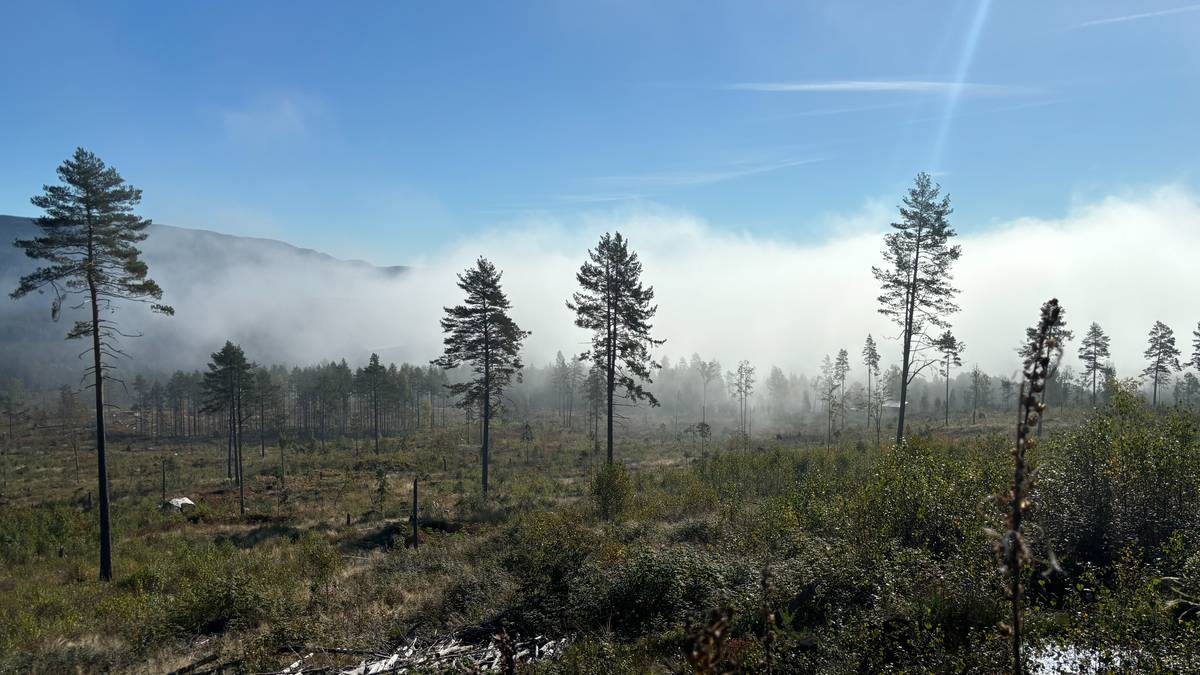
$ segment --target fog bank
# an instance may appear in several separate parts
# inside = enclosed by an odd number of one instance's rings
[[[547,363],[559,349],[568,354],[586,349],[588,335],[576,328],[564,302],[575,288],[574,274],[603,231],[621,230],[644,262],[644,281],[654,286],[659,307],[654,333],[668,342],[659,352],[674,359],[697,352],[729,366],[748,358],[764,373],[771,365],[814,374],[823,355],[848,348],[859,375],[858,355],[867,332],[879,338],[885,366],[898,361],[897,330],[877,313],[878,288],[870,267],[879,263],[886,220],[856,231],[832,225],[838,236],[812,245],[729,232],[685,213],[650,207],[596,213],[568,220],[534,219],[512,222],[451,246],[442,254],[399,261],[412,266],[404,272],[341,261],[276,242],[229,237],[163,227],[144,243],[146,260],[178,313],[172,318],[151,317],[141,308],[123,308],[118,317],[146,337],[126,342],[127,350],[143,366],[159,369],[200,367],[227,338],[245,346],[251,358],[262,363],[307,363],[344,358],[358,365],[374,350],[387,360],[426,361],[439,355],[441,308],[460,299],[454,276],[482,254],[501,267],[516,321],[533,333],[526,346],[526,362]],[[1147,332],[1156,319],[1174,327],[1183,352],[1191,352],[1191,334],[1200,315],[1192,301],[1200,292],[1194,257],[1200,249],[1200,203],[1194,195],[1172,186],[1134,197],[1113,197],[1078,206],[1061,219],[1024,218],[958,237],[964,253],[955,270],[962,312],[952,318],[955,333],[968,344],[963,360],[994,373],[1012,373],[1018,365],[1013,351],[1044,300],[1055,295],[1066,305],[1068,323],[1080,337],[1091,321],[1099,322],[1112,337],[1113,360],[1122,376],[1141,370]],[[17,365],[72,373],[80,364],[71,357],[83,346],[59,343],[73,317],[51,324],[46,296],[5,303],[4,318],[29,328],[16,338],[10,323],[0,364],[12,372]],[[10,288],[27,266],[0,271],[0,281]]]

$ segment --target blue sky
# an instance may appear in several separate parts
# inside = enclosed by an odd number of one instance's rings
[[[159,222],[276,238],[382,264],[401,264],[491,230],[533,220],[573,223],[580,215],[650,207],[688,213],[718,229],[796,243],[824,241],[848,226],[885,228],[887,216],[916,171],[933,171],[955,200],[959,230],[969,234],[1021,216],[1055,217],[1079,202],[1171,183],[1194,191],[1200,181],[1200,6],[1182,2],[938,2],[789,3],[704,2],[356,3],[303,2],[6,3],[0,15],[0,213],[34,215],[28,200],[78,144],[94,150],[145,191],[142,212]]]

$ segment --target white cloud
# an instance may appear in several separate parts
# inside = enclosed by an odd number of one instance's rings
[[[778,116],[772,119],[783,119],[840,115],[845,114],[863,112],[868,112],[901,108],[907,105],[903,103],[888,103],[884,104],[814,109]]]
[[[567,204],[581,204],[596,203],[617,202],[636,201],[642,199],[642,195],[635,193],[597,193],[595,194],[579,194],[559,195],[556,197],[557,201]]]
[[[907,80],[842,80],[837,81],[787,82],[746,82],[727,85],[727,89],[743,91],[789,93],[852,92],[892,92],[987,95],[1007,95],[1019,93],[1029,93],[1027,88],[1015,86],[949,81]]]
[[[1146,19],[1185,13],[1200,11],[1200,3],[1162,10],[1131,14],[1101,19],[1091,20],[1074,25],[1072,28],[1084,28]]]
[[[282,140],[304,136],[308,130],[312,112],[311,105],[299,97],[291,96],[280,96],[261,99],[246,107],[238,110],[228,110],[220,112],[220,118],[227,133],[231,139],[241,142],[258,142]]]
[[[654,188],[682,187],[707,185],[823,161],[823,158],[795,158],[774,161],[756,162],[743,162],[712,168],[617,176],[608,176],[598,177],[593,180],[606,183]]]
[[[425,306],[406,313],[420,326],[433,325],[441,305],[454,300],[453,273],[482,253],[501,266],[518,321],[535,333],[527,345],[531,361],[547,360],[558,349],[582,348],[586,336],[574,328],[563,302],[573,287],[573,274],[602,231],[620,229],[644,261],[646,282],[655,285],[659,308],[655,332],[669,341],[663,351],[674,358],[694,351],[732,363],[745,357],[762,366],[773,364],[812,373],[823,355],[844,347],[856,354],[869,331],[878,338],[896,334],[894,328],[876,313],[878,289],[869,269],[879,262],[883,235],[892,216],[878,202],[868,202],[861,211],[838,226],[846,235],[819,245],[809,246],[718,230],[689,215],[657,209],[595,215],[571,224],[550,221],[506,227],[464,243],[440,260],[426,262],[425,270],[410,282],[423,290],[405,295],[429,299]],[[1200,201],[1183,189],[1167,187],[1139,197],[1111,197],[1054,219],[1024,218],[960,238],[964,253],[955,273],[963,311],[953,318],[954,330],[969,346],[964,360],[996,373],[1010,373],[1019,366],[1013,352],[1044,300],[1057,296],[1067,309],[1068,324],[1080,335],[1091,321],[1099,322],[1112,337],[1115,364],[1124,376],[1140,371],[1146,333],[1158,319],[1174,327],[1183,347],[1200,317],[1184,299],[1200,296],[1200,277],[1194,273],[1194,252],[1200,249]],[[886,362],[895,362],[899,350],[895,341],[882,340]],[[881,217],[873,232],[863,231],[867,217]],[[427,331],[429,348],[436,350],[434,331]]]

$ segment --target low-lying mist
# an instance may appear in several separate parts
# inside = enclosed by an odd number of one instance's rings
[[[798,372],[815,373],[822,357],[845,347],[856,357],[868,332],[880,339],[885,365],[898,361],[897,329],[877,312],[879,289],[870,268],[881,263],[882,235],[890,229],[884,220],[870,231],[846,233],[822,243],[808,244],[728,233],[686,214],[646,209],[597,215],[568,223],[546,221],[517,224],[460,244],[440,259],[420,261],[422,272],[404,283],[418,289],[411,313],[427,326],[434,325],[441,305],[458,298],[451,278],[477,255],[484,254],[502,267],[517,321],[535,334],[526,342],[529,361],[548,361],[555,352],[586,349],[587,334],[574,326],[564,301],[575,288],[574,273],[601,232],[616,228],[625,234],[644,263],[644,279],[655,287],[659,310],[655,324],[657,336],[668,339],[661,352],[673,359],[696,352],[730,366],[745,358],[762,367],[774,364]],[[1141,370],[1147,332],[1156,319],[1173,326],[1183,345],[1200,316],[1177,299],[1200,293],[1195,257],[1200,248],[1200,204],[1195,196],[1176,188],[1162,188],[1140,198],[1111,198],[1077,207],[1060,219],[1025,218],[959,236],[964,255],[954,269],[962,311],[952,318],[954,333],[968,345],[963,361],[1002,374],[1019,368],[1015,350],[1044,300],[1056,295],[1067,309],[1068,326],[1082,333],[1091,321],[1099,322],[1112,337],[1114,363],[1122,376]],[[437,330],[414,333],[411,345],[436,350]],[[1073,362],[1076,343],[1070,344],[1068,362]]]
[[[146,337],[126,341],[130,369],[199,368],[226,339],[242,344],[251,358],[261,363],[308,363],[344,358],[358,365],[374,350],[386,361],[426,361],[439,355],[441,308],[461,299],[455,275],[482,254],[500,266],[518,324],[534,333],[526,343],[526,362],[545,363],[559,350],[569,355],[586,349],[588,334],[575,327],[565,301],[576,288],[574,274],[603,230],[621,230],[644,262],[644,280],[655,287],[659,308],[654,332],[668,342],[659,352],[673,359],[696,352],[730,366],[745,358],[759,366],[814,373],[822,357],[844,347],[856,356],[868,332],[880,339],[885,366],[898,360],[895,328],[877,313],[878,288],[870,269],[879,263],[886,220],[867,231],[845,232],[822,243],[809,244],[730,233],[684,213],[644,206],[564,220],[536,219],[514,222],[454,244],[442,253],[394,262],[412,266],[404,273],[340,261],[273,242],[226,237],[212,246],[211,234],[163,227],[144,243],[145,257],[176,311],[174,318],[151,317],[143,308],[122,308],[117,318]],[[1122,377],[1141,370],[1147,332],[1156,319],[1173,326],[1184,348],[1200,314],[1178,299],[1200,295],[1195,253],[1200,250],[1200,204],[1194,194],[1169,186],[1137,197],[1113,197],[1077,207],[1060,219],[1025,218],[960,235],[964,255],[954,270],[962,312],[952,318],[955,334],[967,344],[963,362],[996,373],[1010,373],[1019,366],[1014,350],[1043,300],[1056,295],[1067,309],[1068,326],[1080,333],[1094,320],[1112,336],[1113,361]],[[44,323],[3,331],[4,365],[13,373],[41,380],[46,373],[27,372],[52,357],[54,380],[70,381],[83,366],[72,358],[84,345],[67,344],[47,357],[25,356],[64,335],[73,316],[51,325],[46,296],[5,302],[4,321]],[[0,271],[0,281],[10,290],[28,266]],[[1078,344],[1068,345],[1069,362]]]

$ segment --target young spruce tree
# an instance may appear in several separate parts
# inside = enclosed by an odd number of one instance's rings
[[[576,276],[580,288],[566,304],[568,308],[576,313],[575,325],[593,331],[592,348],[580,356],[600,367],[605,378],[606,442],[608,465],[613,463],[614,395],[619,386],[630,401],[646,400],[653,406],[658,406],[658,401],[641,383],[652,383],[650,372],[656,365],[649,353],[651,347],[662,345],[666,341],[652,338],[650,322],[658,307],[652,304],[654,294],[653,287],[643,286],[641,279],[642,265],[635,253],[629,250],[627,241],[619,232],[614,235],[605,232],[594,250],[588,250],[588,260],[584,262]]]
[[[892,319],[900,329],[902,351],[896,443],[901,443],[904,437],[908,387],[921,370],[938,361],[931,354],[935,348],[931,328],[948,328],[946,317],[959,310],[953,299],[959,290],[952,286],[951,266],[960,256],[962,247],[948,243],[956,234],[947,219],[952,212],[949,196],[941,196],[939,187],[926,172],[918,175],[900,207],[901,222],[891,224],[895,230],[885,236],[884,267],[872,267],[872,272],[881,285],[879,312]]]
[[[137,244],[145,239],[150,222],[132,212],[141,199],[141,190],[126,184],[115,168],[107,166],[99,157],[79,147],[72,157],[58,166],[59,185],[44,185],[42,194],[31,198],[31,202],[46,213],[35,221],[41,232],[40,236],[14,242],[28,257],[50,263],[23,277],[11,295],[15,299],[49,288],[53,293],[51,315],[56,321],[65,302],[79,302],[69,307],[89,311],[89,318],[76,322],[67,335],[67,339],[90,339],[91,364],[85,371],[92,379],[95,400],[100,562],[100,580],[109,581],[112,576],[111,542],[106,447],[104,383],[112,370],[112,360],[122,353],[117,337],[122,335],[113,316],[116,301],[147,302],[153,311],[167,315],[173,314],[172,307],[155,302],[162,299],[162,290],[148,275],[148,266],[142,261]]]
[[[500,284],[502,273],[489,261],[480,256],[475,265],[458,276],[458,286],[467,294],[464,304],[444,308],[446,316],[440,321],[444,336],[444,355],[432,363],[448,371],[466,363],[473,374],[465,381],[449,385],[449,389],[458,399],[458,405],[463,408],[478,406],[482,423],[481,456],[481,484],[484,497],[488,491],[490,424],[493,414],[499,410],[503,392],[515,376],[520,381],[522,365],[519,354],[523,341],[531,332],[521,330],[509,315],[511,305]]]

